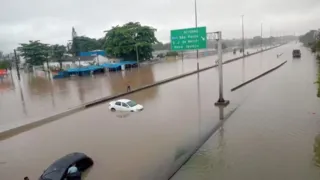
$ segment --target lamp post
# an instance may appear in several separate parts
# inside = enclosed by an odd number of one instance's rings
[[[198,17],[197,12],[197,0],[194,1],[195,15],[195,25],[196,29],[198,26],[198,22],[197,15]],[[199,61],[198,60],[199,56],[199,52],[200,51],[196,50],[196,54],[197,64],[197,70],[199,70]]]
[[[242,15],[242,48],[243,56],[245,56],[244,47],[244,15]]]
[[[263,29],[262,31],[263,27],[263,23],[261,23],[261,52],[262,50],[263,38],[262,37]]]

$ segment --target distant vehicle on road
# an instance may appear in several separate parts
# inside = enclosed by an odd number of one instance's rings
[[[68,177],[67,173],[69,168],[73,165],[77,167],[80,174],[76,176],[79,176],[81,179],[81,173],[83,172],[93,165],[93,160],[89,157],[86,155],[82,153],[75,152],[67,155],[57,160],[45,170],[41,176],[40,176],[39,180],[59,180],[72,179],[72,177]]]
[[[300,58],[301,56],[301,51],[299,49],[295,49],[295,51],[294,49],[292,53],[293,57],[294,58]]]
[[[121,111],[134,112],[138,112],[143,110],[143,106],[131,100],[127,99],[121,99],[119,100],[113,101],[109,103],[109,110],[113,111],[111,112],[117,111]]]

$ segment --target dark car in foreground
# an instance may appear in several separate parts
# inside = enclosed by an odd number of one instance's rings
[[[69,168],[70,167],[74,164],[75,164],[79,171],[81,173],[88,169],[89,168],[93,165],[93,160],[89,157],[83,153],[76,152],[67,155],[57,160],[46,169],[40,177],[39,180],[65,180],[67,177],[67,172]]]
[[[299,49],[295,49],[295,51],[294,49],[292,53],[293,57],[294,58],[300,58],[301,56],[301,51]]]

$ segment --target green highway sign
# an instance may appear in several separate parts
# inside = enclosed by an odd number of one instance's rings
[[[203,49],[207,48],[207,40],[206,27],[200,27],[196,28],[192,28],[175,30],[171,30],[171,50],[173,51],[177,51],[194,50]]]

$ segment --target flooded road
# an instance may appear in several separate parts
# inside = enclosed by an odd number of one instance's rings
[[[280,57],[289,61],[287,64],[271,74],[263,78],[256,91],[249,96],[232,116],[227,121],[222,128],[205,143],[201,148],[175,175],[171,180],[205,180],[209,179],[228,180],[236,179],[239,180],[249,180],[253,179],[266,180],[281,180],[285,179],[296,180],[308,179],[309,180],[316,180],[320,179],[320,115],[319,111],[320,107],[320,99],[316,97],[317,91],[317,86],[313,83],[316,79],[318,65],[314,57],[309,50],[298,45],[291,45],[292,49],[295,47],[301,49],[302,53],[301,59],[292,59],[292,53],[287,51]]]
[[[144,66],[138,69],[137,68],[123,72],[113,72],[103,75],[99,75],[92,77],[75,77],[68,79],[51,80],[46,77],[46,74],[39,72],[35,73],[36,75],[22,73],[22,77],[21,84],[17,81],[15,72],[1,83],[0,81],[0,113],[2,118],[0,120],[0,131],[9,127],[15,126],[46,117],[90,101],[103,97],[126,92],[126,82],[129,82],[134,89],[148,84],[188,72],[196,70],[196,59],[186,59],[184,60],[169,60],[149,66]],[[214,65],[216,56],[210,56],[199,59],[200,68]],[[226,60],[241,56],[240,52],[235,55],[231,53],[226,53],[223,60]],[[257,49],[248,49],[249,52],[255,52]]]
[[[32,179],[36,179],[54,160],[68,153],[76,151],[84,152],[94,159],[95,164],[88,174],[87,179],[94,180],[109,179],[134,180],[167,179],[178,166],[208,137],[219,120],[220,109],[213,105],[218,98],[218,82],[217,69],[212,69],[194,75],[141,91],[124,97],[134,100],[146,107],[141,113],[113,113],[109,111],[107,103],[93,107],[10,138],[0,142],[0,173],[1,179],[20,179],[27,175]],[[281,63],[285,59],[275,57],[277,53],[291,50],[290,44],[270,51],[228,64],[224,66],[225,82],[225,97],[232,103],[224,110],[223,114],[229,114],[235,109],[250,95],[254,92],[257,86],[261,85],[261,82],[256,82],[238,91],[231,93],[230,89],[234,86],[263,72]],[[153,75],[149,80],[155,79]]]

